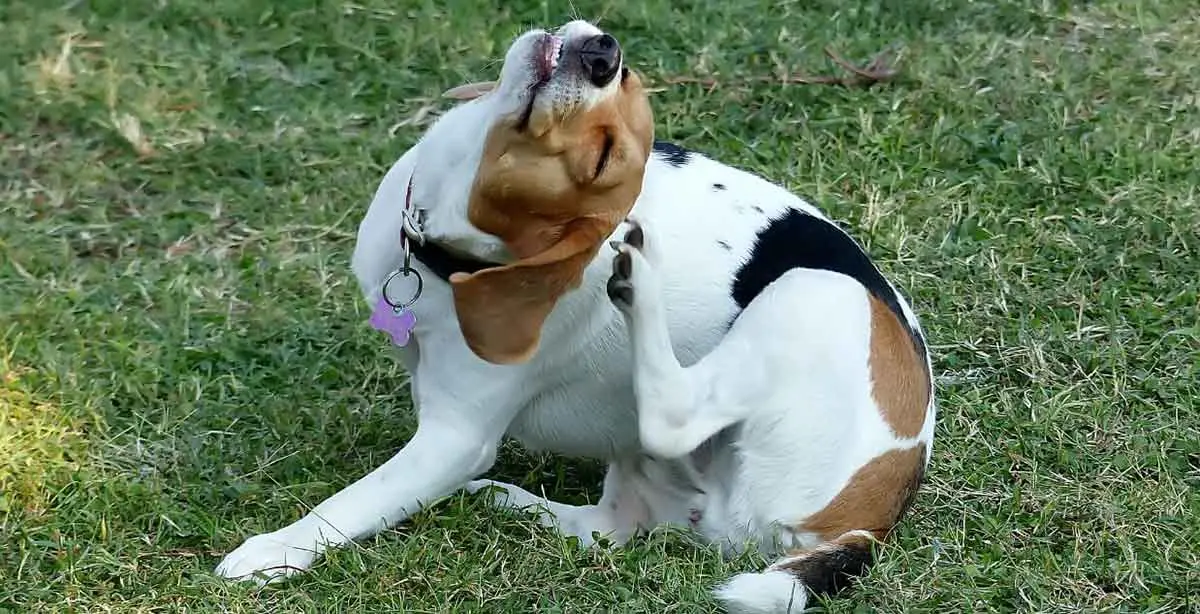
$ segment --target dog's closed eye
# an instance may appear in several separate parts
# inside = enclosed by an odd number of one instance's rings
[[[604,141],[597,162],[593,178],[599,178],[607,165],[614,143],[612,133],[606,130],[604,133]]]

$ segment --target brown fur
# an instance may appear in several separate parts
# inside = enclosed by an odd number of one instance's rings
[[[861,575],[872,562],[874,542],[885,540],[910,506],[924,477],[926,444],[920,443],[910,448],[892,450],[879,455],[858,469],[838,494],[823,508],[800,523],[797,530],[817,535],[824,543],[810,550],[792,553],[793,557],[778,564],[776,568],[794,575],[814,594],[832,594],[849,585],[852,578]],[[882,301],[870,296],[871,326],[869,362],[872,382],[872,395],[886,422],[898,437],[911,438],[918,435],[924,423],[930,393],[927,370],[910,335],[899,319]]]
[[[487,134],[484,152],[470,195],[469,220],[479,230],[499,237],[518,260],[512,264],[451,277],[457,315],[468,346],[483,359],[500,364],[523,363],[535,353],[543,323],[562,294],[578,286],[584,270],[602,244],[631,209],[639,193],[653,141],[653,120],[646,94],[637,75],[631,73],[621,82],[619,90],[590,109],[572,112],[562,119],[545,112],[535,112],[524,130],[517,129],[517,117],[503,119]],[[613,140],[608,161],[600,175],[594,175],[607,137]]]
[[[899,521],[910,504],[924,476],[926,446],[923,442],[911,448],[889,451],[876,457],[857,470],[847,484],[824,508],[805,519],[798,528],[802,531],[816,534],[826,541],[833,541],[849,531],[864,530],[871,532],[878,539],[882,541]]]
[[[871,326],[869,364],[872,382],[872,395],[885,420],[897,437],[912,438],[919,434],[925,420],[930,395],[927,367],[919,355],[911,337],[896,315],[881,301],[872,296],[870,300],[871,310]]]

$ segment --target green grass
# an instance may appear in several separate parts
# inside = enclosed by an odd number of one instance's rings
[[[757,560],[722,561],[679,535],[653,535],[624,550],[581,552],[522,518],[491,512],[469,497],[454,497],[361,547],[338,551],[296,582],[262,591],[219,581],[210,574],[220,556],[254,533],[281,526],[393,454],[413,430],[404,375],[372,330],[347,265],[357,224],[382,174],[447,103],[437,95],[450,85],[492,75],[508,40],[527,24],[558,24],[571,16],[567,3],[226,0],[8,1],[0,5],[0,595],[0,610],[40,612],[105,611],[705,612],[710,585]],[[1200,608],[1200,253],[1200,12],[1192,0],[699,2],[575,3],[621,38],[629,56],[661,89],[653,95],[659,134],[763,174],[811,197],[855,232],[916,303],[933,346],[940,391],[940,423],[929,480],[884,558],[853,593],[819,605],[830,612],[1166,612]],[[901,79],[873,90],[785,85],[759,79],[786,66],[808,73],[831,72],[824,45],[862,62],[888,44],[903,50]],[[599,496],[600,468],[593,463],[534,456],[510,447],[493,473],[572,501]],[[665,84],[670,77],[716,75],[718,88]]]

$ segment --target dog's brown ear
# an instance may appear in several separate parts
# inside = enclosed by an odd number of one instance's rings
[[[493,90],[496,86],[498,82],[492,81],[486,82],[476,82],[459,85],[450,89],[443,93],[443,97],[459,100],[471,100],[479,97]]]
[[[584,271],[613,227],[613,221],[597,218],[579,218],[568,223],[558,241],[542,252],[507,265],[483,270],[473,274],[457,273],[451,276],[455,307],[461,330],[468,346],[483,359],[496,364],[515,364],[528,360],[537,349],[543,323],[563,294],[579,286]]]
[[[451,281],[457,318],[467,345],[479,358],[498,365],[526,362],[536,353],[544,323],[561,297],[581,284],[585,270],[606,240],[632,208],[641,191],[646,164],[653,142],[653,119],[647,98],[636,75],[623,79],[619,90],[586,109],[576,109],[563,117],[543,109],[541,119],[533,121],[545,129],[519,128],[516,120],[498,122],[488,133],[468,204],[468,220],[478,230],[500,239],[517,261],[471,274],[453,274]]]

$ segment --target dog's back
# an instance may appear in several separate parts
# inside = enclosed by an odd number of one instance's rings
[[[642,442],[659,456],[674,457],[715,433],[728,434],[694,475],[703,494],[693,499],[695,527],[731,551],[749,543],[780,559],[765,572],[738,576],[717,592],[733,612],[775,612],[804,603],[804,589],[819,593],[835,591],[870,562],[873,543],[886,538],[912,500],[932,446],[934,408],[926,345],[912,309],[848,235],[806,202],[767,181],[673,146],[660,145],[647,174],[647,187],[633,213],[638,223],[638,246],[620,251],[631,259],[616,266],[614,300],[625,313],[632,333]],[[654,319],[662,319],[681,367],[643,338],[653,336]],[[695,332],[719,322],[727,328],[711,351],[697,345]]]

